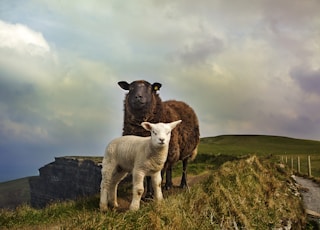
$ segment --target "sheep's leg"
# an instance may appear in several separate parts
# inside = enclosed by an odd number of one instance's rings
[[[172,181],[172,166],[170,165],[169,164],[166,170],[166,178],[165,189],[168,190],[171,188],[172,188],[173,184]]]
[[[183,188],[188,187],[187,182],[187,172],[188,158],[187,158],[183,160],[183,169],[181,181],[180,186],[180,188]]]
[[[154,174],[154,175],[151,176],[152,183],[154,191],[154,196],[156,201],[160,201],[163,200],[163,196],[161,188],[161,183],[162,179],[161,177],[161,173],[159,170],[159,172]]]
[[[118,185],[123,178],[127,175],[127,172],[123,170],[120,166],[116,166],[113,171],[112,174],[112,176],[109,187],[109,193],[108,202],[111,206],[116,207],[118,207],[117,198],[117,191]]]
[[[143,182],[145,175],[143,172],[134,170],[133,173],[133,198],[129,208],[131,210],[138,210],[140,206],[140,202],[142,194],[143,194],[144,190]]]
[[[146,190],[145,199],[153,199],[153,195],[154,191],[153,191],[151,178],[150,176],[146,176]]]

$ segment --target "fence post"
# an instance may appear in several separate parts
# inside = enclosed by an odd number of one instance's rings
[[[291,169],[293,173],[294,165],[294,160],[292,156],[291,159]]]
[[[308,176],[311,177],[312,177],[311,168],[311,158],[309,154],[308,159]]]
[[[300,158],[298,155],[297,160],[297,170],[299,174],[300,172]]]

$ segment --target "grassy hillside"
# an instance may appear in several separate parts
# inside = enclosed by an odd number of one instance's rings
[[[306,175],[308,171],[307,166],[307,156],[310,155],[312,160],[312,175],[315,177],[320,177],[320,141],[297,139],[285,137],[257,135],[225,135],[214,137],[202,138],[199,148],[200,158],[206,157],[208,160],[210,155],[226,155],[230,157],[235,156],[251,155],[254,154],[259,156],[263,156],[272,154],[281,157],[285,160],[287,155],[287,163],[291,168],[291,158],[293,158],[294,164],[294,169],[296,169],[297,161],[297,157],[299,156],[301,160],[301,173]],[[196,159],[195,163],[198,163]]]
[[[208,170],[215,170],[225,162],[234,160],[241,156],[250,155],[254,154],[259,156],[263,156],[271,154],[276,155],[292,156],[296,159],[297,155],[299,155],[301,159],[301,167],[302,173],[307,173],[306,156],[311,154],[313,167],[312,171],[314,176],[320,177],[320,141],[303,140],[284,137],[273,136],[247,135],[225,135],[222,136],[202,138],[200,143],[198,156],[195,161],[190,163],[188,169],[189,173],[196,175]],[[30,198],[29,189],[28,178],[22,178],[22,179],[1,183],[0,184],[0,207],[14,207],[19,204],[24,203],[29,203]],[[174,172],[174,176],[180,176],[182,168],[181,163],[177,163]],[[100,161],[102,156],[100,157],[92,157],[84,158],[96,161]]]
[[[6,182],[0,183],[0,207],[13,208],[24,203],[29,203],[30,199],[30,198],[29,177],[24,177],[26,178],[23,178]]]
[[[201,141],[199,152],[206,153],[220,154],[237,155],[242,155],[251,154],[262,155],[271,154],[275,155],[298,154],[320,154],[320,141],[307,140],[290,138],[286,137],[273,136],[257,135],[225,135],[221,136],[202,138]]]
[[[71,202],[56,203],[42,210],[36,210],[26,206],[21,207],[14,211],[0,211],[0,226],[10,229],[128,229],[230,229],[271,229],[283,227],[291,224],[300,230],[305,224],[305,216],[300,199],[296,196],[287,172],[275,164],[273,160],[251,157],[246,159],[230,161],[224,164],[217,170],[209,172],[203,181],[194,185],[188,190],[180,190],[176,192],[165,193],[165,199],[160,205],[153,202],[143,203],[141,209],[136,212],[129,212],[110,210],[105,213],[101,213],[98,208],[99,196]],[[130,191],[122,191],[120,197],[130,200]]]

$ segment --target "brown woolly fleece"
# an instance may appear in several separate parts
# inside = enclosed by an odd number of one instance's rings
[[[123,135],[129,135],[148,136],[151,134],[144,129],[139,125],[144,121],[155,123],[161,122],[166,123],[178,120],[183,120],[172,132],[170,141],[167,161],[164,167],[164,171],[166,171],[166,188],[170,188],[172,185],[171,171],[173,166],[177,161],[182,160],[184,170],[181,182],[181,187],[187,186],[186,181],[186,170],[188,159],[194,159],[197,154],[197,149],[199,142],[200,135],[199,130],[199,125],[197,117],[193,109],[185,103],[181,101],[171,100],[162,102],[157,92],[161,86],[160,82],[152,85],[146,81],[135,81],[129,84],[131,86],[126,88],[130,92],[125,96],[124,105],[124,118]],[[146,105],[142,110],[135,110],[130,107],[129,96],[133,86],[134,88],[138,82],[148,88],[148,96],[151,97],[151,102]],[[120,81],[118,84],[123,88]]]

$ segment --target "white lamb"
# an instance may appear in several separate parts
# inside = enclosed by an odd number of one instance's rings
[[[145,176],[151,176],[152,184],[154,191],[154,197],[156,201],[161,201],[163,197],[161,189],[161,171],[167,158],[169,143],[171,135],[171,130],[175,128],[181,121],[181,120],[169,123],[160,123],[154,124],[147,122],[142,122],[141,124],[143,128],[151,132],[151,137],[143,137],[130,135],[117,138],[110,142],[106,149],[102,165],[102,178],[101,185],[100,208],[101,211],[106,211],[108,208],[108,204],[114,207],[118,207],[117,198],[117,188],[120,181],[130,172],[132,172],[133,180],[133,198],[130,206],[130,210],[139,210],[141,197],[144,191],[143,181]]]

